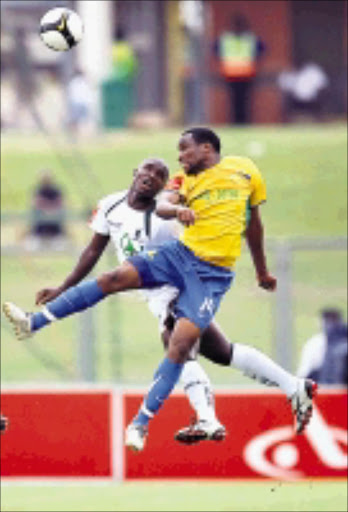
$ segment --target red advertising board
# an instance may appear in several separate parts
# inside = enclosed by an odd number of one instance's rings
[[[216,394],[216,408],[220,420],[228,429],[228,436],[224,442],[207,441],[191,446],[183,446],[174,441],[173,436],[175,431],[188,423],[192,412],[185,397],[181,396],[172,396],[157,417],[151,422],[149,437],[145,450],[140,453],[126,452],[125,475],[129,479],[162,477],[169,478],[273,478],[286,480],[319,477],[343,477],[347,475],[347,393],[342,391],[332,392],[320,392],[317,399],[312,420],[303,435],[295,435],[293,427],[293,418],[289,404],[281,393],[276,392],[261,392]],[[141,401],[141,395],[127,395],[125,401],[125,422],[131,421]]]
[[[281,393],[276,391],[238,391],[226,393],[216,392],[216,408],[220,421],[226,426],[228,433],[226,440],[220,443],[208,441],[192,446],[182,445],[173,440],[174,431],[189,423],[192,412],[187,400],[182,394],[174,394],[151,423],[149,437],[144,451],[139,454],[122,449],[124,427],[131,421],[143,398],[143,393],[128,393],[110,388],[102,391],[91,388],[85,391],[65,390],[59,391],[21,392],[3,391],[1,395],[1,410],[10,420],[10,428],[1,437],[1,477],[101,477],[133,479],[154,478],[253,478],[297,479],[319,477],[347,477],[347,392],[340,390],[321,390],[315,404],[313,417],[304,434],[295,436],[293,426],[293,419],[289,404]]]
[[[111,400],[110,393],[86,392],[33,392],[27,393],[1,392],[1,410],[10,420],[8,431],[1,436],[1,476],[32,477],[66,477],[111,476],[111,462],[110,416],[111,410]]]

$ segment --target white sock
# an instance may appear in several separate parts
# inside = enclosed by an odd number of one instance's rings
[[[297,382],[297,378],[285,370],[272,360],[266,355],[251,346],[240,344],[233,344],[233,355],[231,365],[243,371],[249,377],[256,379],[265,384],[279,386],[289,398],[296,390]]]
[[[184,364],[180,379],[191,405],[195,411],[199,420],[216,421],[214,398],[209,378],[198,362],[194,360],[190,360]]]

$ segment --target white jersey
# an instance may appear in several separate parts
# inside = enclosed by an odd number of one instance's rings
[[[116,250],[117,256],[120,263],[124,262],[127,258],[143,250],[154,249],[164,242],[178,238],[180,228],[177,220],[165,220],[159,217],[153,212],[138,211],[130,207],[127,202],[128,189],[107,196],[98,203],[98,208],[93,213],[89,225],[93,231],[102,235],[109,236]],[[155,289],[145,289],[141,290],[143,297],[147,300],[150,311],[160,320],[160,329],[163,329],[163,322],[167,316],[169,305],[178,295],[178,290],[174,287],[165,285]]]

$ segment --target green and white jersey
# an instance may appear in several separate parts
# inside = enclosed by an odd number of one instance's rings
[[[130,207],[127,202],[128,189],[107,196],[100,201],[89,223],[90,228],[95,232],[110,237],[116,251],[119,263],[124,262],[127,258],[145,250],[151,250],[168,241],[178,238],[180,227],[176,220],[165,220],[159,217],[152,211],[145,212],[136,210]],[[160,322],[159,329],[163,330],[163,323],[168,314],[169,306],[178,294],[178,290],[171,286],[165,285],[158,288],[141,290],[142,297],[147,301],[149,309]]]
[[[128,189],[107,196],[100,201],[97,208],[93,213],[89,225],[93,231],[100,234],[110,236],[118,257],[119,263],[123,262],[129,257],[143,250],[153,249],[167,241],[177,238],[179,233],[179,224],[174,220],[164,220],[159,217],[153,212],[145,212],[136,210],[130,207],[127,202]]]

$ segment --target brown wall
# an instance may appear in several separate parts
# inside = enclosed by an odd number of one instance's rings
[[[224,29],[228,28],[232,14],[237,11],[242,13],[248,18],[251,28],[266,44],[267,50],[260,63],[259,70],[255,83],[254,92],[252,99],[252,123],[273,123],[280,122],[282,117],[281,110],[281,96],[275,81],[278,74],[291,63],[291,23],[290,2],[286,0],[250,1],[236,0],[232,1],[212,0],[209,4],[209,17],[210,37],[213,41]],[[228,123],[229,99],[222,82],[212,80],[207,92],[210,107],[209,111],[210,123]],[[215,60],[212,56],[210,60],[210,67],[213,77],[219,77]]]

